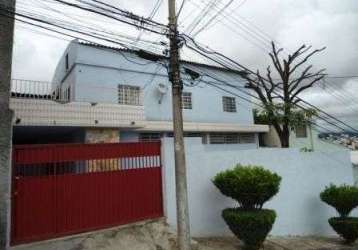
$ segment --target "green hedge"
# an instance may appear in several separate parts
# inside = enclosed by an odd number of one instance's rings
[[[320,195],[321,200],[325,202],[335,208],[342,218],[343,217],[347,217],[354,208],[358,206],[358,188],[353,186],[344,185],[338,186],[331,184],[330,186],[325,188],[325,189]]]
[[[344,217],[346,218],[338,217],[334,217],[329,219],[329,223],[332,227],[339,235],[345,239],[347,244],[353,243],[358,237],[358,218],[352,217]]]
[[[281,180],[280,176],[267,170],[260,166],[243,166],[239,164],[233,169],[224,171],[217,174],[213,180],[214,185],[221,191],[221,193],[237,201],[242,208],[248,210],[257,208],[261,208],[264,203],[272,198],[276,194],[278,193]]]
[[[271,230],[276,218],[276,214],[274,210],[270,210],[266,209],[249,211],[236,208],[237,209],[229,208],[222,211],[222,216],[232,232],[241,240],[245,243],[244,250],[259,250],[268,234]]]

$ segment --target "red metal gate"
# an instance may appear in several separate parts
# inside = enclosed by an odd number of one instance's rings
[[[163,217],[162,198],[162,185],[160,151],[160,142],[147,142],[143,143],[83,144],[14,146],[13,167],[12,224],[12,244],[16,244],[48,239],[83,232],[125,224],[146,219]]]

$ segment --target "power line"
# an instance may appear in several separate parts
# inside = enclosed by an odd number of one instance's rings
[[[210,25],[210,23],[214,21],[218,16],[219,15],[232,4],[234,0],[229,0],[229,2],[227,4],[217,11],[217,13],[210,18],[205,24],[203,24],[201,28],[195,32],[192,36],[194,37],[196,36],[201,32],[209,25]]]
[[[176,15],[176,16],[177,21],[179,17],[185,4],[186,0],[182,0],[181,6],[180,7]]]
[[[222,57],[232,63],[247,71],[248,72],[255,74],[254,72],[247,68],[224,55],[218,52],[212,51],[208,51],[202,48],[201,46],[197,45],[195,41],[191,38],[186,35],[183,35],[188,38],[193,42],[195,46],[199,48],[200,50],[196,49],[193,47],[187,44],[187,40],[185,40],[185,43],[187,47],[195,51],[205,57],[211,60],[228,69],[231,69],[226,64],[216,60],[208,56],[201,51],[203,51],[207,53],[212,54],[218,55]],[[302,99],[298,97],[296,98],[308,105],[314,109],[322,113],[328,117],[339,122],[340,123],[353,130],[357,132],[358,132],[358,130],[357,130],[348,124],[338,119],[324,111]],[[337,125],[330,122],[318,115],[315,115],[318,117],[323,120],[324,120],[334,126],[337,127]],[[305,110],[306,108],[301,105],[295,104],[298,107]],[[267,79],[263,78],[265,81],[269,81]],[[274,93],[279,96],[281,95],[276,93]],[[341,126],[340,129],[342,129]]]
[[[129,21],[124,20],[112,15],[102,12],[98,11],[94,9],[85,7],[77,4],[71,3],[61,0],[52,0],[60,3],[64,5],[70,6],[76,8],[89,12],[103,16],[107,18],[113,19],[120,22],[127,24],[134,27],[149,31],[154,33],[163,35],[164,33],[160,30],[161,31],[156,30],[146,27],[143,25],[139,25],[133,22],[133,21],[137,21],[141,24],[145,23],[150,24],[151,20],[145,19],[147,18],[137,16],[131,13],[125,12],[123,16],[131,20],[131,22]],[[77,1],[85,3],[89,5],[90,6],[96,7],[114,14],[120,14],[117,12],[111,11],[111,10],[94,5],[81,0],[77,0]],[[162,26],[167,27],[161,24],[160,26]],[[95,0],[98,2],[100,1]],[[123,10],[120,11],[123,12]]]

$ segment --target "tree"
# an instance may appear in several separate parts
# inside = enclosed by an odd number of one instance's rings
[[[289,147],[289,143],[290,127],[308,121],[314,114],[313,109],[298,109],[297,105],[301,100],[298,96],[304,91],[310,88],[325,77],[325,68],[312,73],[312,65],[306,65],[309,59],[314,55],[324,50],[326,48],[312,50],[312,46],[301,45],[294,53],[288,55],[286,59],[281,59],[282,48],[277,49],[275,43],[272,41],[272,50],[269,54],[273,65],[278,76],[277,80],[273,78],[270,66],[267,67],[265,75],[262,75],[258,69],[256,73],[248,72],[242,77],[247,81],[246,88],[251,89],[257,94],[263,106],[263,110],[257,114],[266,120],[266,124],[272,125],[276,130],[281,142],[281,146],[286,148]],[[304,69],[299,72],[302,67]]]

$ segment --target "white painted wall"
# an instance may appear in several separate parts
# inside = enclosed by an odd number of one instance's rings
[[[273,235],[329,235],[334,234],[327,222],[328,218],[336,215],[335,210],[319,200],[319,193],[330,183],[340,184],[344,183],[353,184],[352,169],[349,153],[345,151],[341,151],[326,153],[302,153],[297,149],[268,149],[236,150],[224,145],[202,145],[199,139],[186,138],[186,148],[187,174],[188,178],[191,231],[193,236],[215,236],[231,234],[221,216],[221,212],[224,208],[234,206],[233,200],[222,195],[211,182],[214,175],[221,171],[233,167],[236,163],[261,165],[279,174],[283,178],[279,194],[271,201],[266,203],[265,207],[275,209],[278,216],[272,232]],[[176,223],[175,186],[174,171],[173,142],[172,138],[164,138],[163,144],[164,197],[165,203],[165,209],[169,224],[175,228]]]

